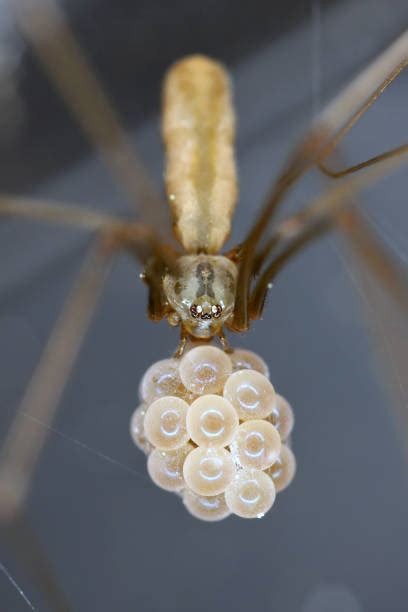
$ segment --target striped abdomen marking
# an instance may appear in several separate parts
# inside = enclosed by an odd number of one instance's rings
[[[169,71],[164,82],[163,101],[163,134],[166,150],[166,188],[174,219],[176,235],[189,253],[199,252],[214,253],[219,251],[228,237],[237,195],[237,185],[234,152],[235,119],[231,101],[229,78],[221,65],[203,56],[196,55],[186,58],[175,64]]]

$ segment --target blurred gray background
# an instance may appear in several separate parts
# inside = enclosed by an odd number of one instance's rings
[[[353,276],[337,237],[327,237],[288,266],[271,291],[264,317],[246,336],[230,338],[233,345],[254,349],[269,363],[273,385],[291,401],[297,417],[293,445],[298,462],[297,478],[262,521],[231,518],[216,524],[200,523],[187,514],[178,498],[160,490],[147,479],[144,455],[133,446],[128,431],[129,417],[137,405],[138,382],[150,363],[172,354],[178,334],[165,323],[151,324],[146,318],[146,294],[134,262],[123,255],[117,261],[60,408],[37,471],[28,511],[35,531],[75,611],[215,612],[256,610],[260,612],[406,612],[408,603],[407,472],[393,417],[393,406],[378,372]],[[154,2],[75,0],[64,3],[79,39],[91,57],[159,185],[163,167],[159,128],[159,99],[162,74],[171,62],[188,52],[206,52],[226,62],[234,78],[238,123],[237,150],[241,190],[231,245],[244,235],[287,153],[319,108],[408,25],[408,6],[404,0],[315,1],[267,2],[256,0],[234,3],[221,0]],[[4,61],[0,64],[2,133],[0,191],[74,202],[123,215],[129,214],[128,203],[85,141],[19,36],[4,2],[0,4],[0,30]],[[0,422],[3,436],[89,243],[86,235],[36,224],[2,220],[0,227]],[[344,148],[350,161],[358,161],[407,141],[408,75],[403,75],[348,137]],[[367,191],[364,198],[372,222],[400,262],[407,264],[407,180],[403,170]],[[42,596],[23,569],[15,552],[2,545],[0,552],[0,612],[24,612],[30,608],[12,581],[22,589],[36,610],[50,610]],[[301,205],[317,187],[312,179],[296,189],[286,209]]]

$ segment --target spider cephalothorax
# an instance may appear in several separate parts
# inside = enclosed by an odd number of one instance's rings
[[[223,325],[228,322],[232,314],[235,300],[236,266],[232,261],[225,257],[200,254],[180,257],[177,263],[177,268],[175,272],[167,273],[163,282],[164,291],[170,307],[178,314],[182,325],[192,336],[203,338],[209,338],[220,332]]]

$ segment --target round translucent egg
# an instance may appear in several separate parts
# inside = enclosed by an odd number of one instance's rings
[[[187,430],[192,440],[199,446],[226,446],[231,442],[238,428],[239,422],[237,412],[229,401],[219,395],[207,394],[196,399],[190,406],[187,413]]]
[[[188,441],[189,437],[186,427],[186,417],[188,408],[188,404],[181,398],[172,396],[166,396],[155,400],[148,408],[144,420],[144,430],[148,441],[160,450],[173,450],[181,447]]]
[[[192,491],[199,495],[208,496],[213,496],[224,492],[226,488],[234,478],[236,468],[231,454],[223,448],[219,447],[211,447],[207,448],[199,447],[189,453],[184,463],[183,470],[184,478],[187,485]]]
[[[152,450],[152,446],[145,436],[144,425],[144,419],[147,407],[144,403],[136,409],[131,418],[130,425],[130,430],[131,436],[136,446],[146,454],[148,454]]]
[[[232,371],[232,364],[228,355],[218,348],[211,346],[197,346],[185,354],[181,360],[179,368],[180,377],[183,384],[190,392],[200,395],[208,393],[217,393],[222,391],[225,382]]]
[[[296,459],[291,449],[286,445],[282,445],[280,454],[277,460],[266,472],[272,479],[275,485],[276,491],[279,492],[283,490],[291,484],[296,472]]]
[[[271,466],[278,458],[281,448],[281,440],[278,432],[272,424],[265,420],[254,420],[246,421],[240,425],[235,436],[231,446],[231,451],[234,457],[240,465],[246,468],[254,468],[263,470]]]
[[[231,514],[229,508],[227,507],[224,494],[220,494],[215,496],[206,496],[198,495],[186,488],[183,493],[183,501],[188,512],[196,518],[206,521],[212,522],[222,520]]]
[[[225,492],[226,503],[231,512],[243,518],[261,518],[272,506],[275,500],[276,493],[274,484],[271,478],[261,471],[256,469],[243,469],[238,471],[236,476]]]
[[[162,451],[158,449],[154,449],[149,455],[147,463],[147,468],[149,475],[155,484],[161,488],[168,491],[179,491],[184,488],[185,484],[183,474],[183,465],[186,457],[193,448],[192,444],[188,444],[178,449],[170,451]]]
[[[260,356],[253,352],[245,349],[235,349],[230,355],[234,371],[246,369],[251,369],[259,372],[265,376],[269,378],[269,369],[266,363]]]
[[[230,401],[238,412],[240,419],[244,420],[265,418],[270,415],[274,408],[276,403],[276,395],[273,387],[270,381],[262,374],[254,370],[240,370],[233,373],[226,382],[224,388],[224,397]]]
[[[139,393],[143,401],[149,403],[160,397],[175,395],[180,395],[179,391],[183,389],[179,373],[179,361],[175,357],[158,361],[148,368],[141,381],[139,388]]]
[[[268,417],[268,419],[276,428],[280,434],[281,440],[285,441],[290,435],[294,426],[294,415],[291,407],[287,400],[282,396],[276,393],[276,403],[271,413]]]

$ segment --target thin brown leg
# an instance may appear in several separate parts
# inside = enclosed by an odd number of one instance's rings
[[[254,262],[253,272],[253,276],[256,277],[259,273],[262,267],[266,261],[271,252],[277,247],[279,243],[281,238],[278,234],[274,233],[271,237],[265,244],[262,248],[256,255]]]
[[[4,529],[26,567],[41,589],[56,612],[68,612],[69,606],[37,541],[27,525],[24,515],[24,505],[30,490],[32,477],[60,398],[93,315],[106,278],[114,252],[120,247],[126,247],[140,256],[142,251],[155,246],[149,243],[149,233],[144,226],[135,223],[127,224],[98,213],[65,207],[56,207],[40,202],[4,198],[0,199],[0,214],[18,216],[83,227],[93,230],[99,230],[100,237],[90,251],[51,335],[12,423],[1,452],[0,471],[0,528]]]
[[[408,62],[408,29],[398,38],[366,68],[330,103],[326,107],[319,116],[317,120],[317,125],[326,130],[331,134],[337,133],[335,139],[328,142],[327,155],[334,150],[345,135],[378,98],[383,92],[404,69]]]
[[[372,106],[384,92],[401,73],[408,65],[408,39],[407,39],[405,52],[406,56],[384,79],[371,95],[358,108],[351,117],[339,131],[332,138],[322,152],[320,161],[329,156],[338,146],[347,134],[352,128]]]
[[[381,368],[380,371],[389,387],[393,401],[391,406],[395,409],[398,432],[404,444],[404,449],[408,459],[408,283],[407,273],[390,254],[355,207],[340,212],[337,218],[338,226],[347,244],[346,257],[350,264],[350,270],[353,281],[357,283],[361,291],[366,321],[374,343]]]
[[[4,195],[0,195],[0,217],[11,217],[37,221],[69,227],[70,226],[89,231],[96,231],[101,232],[108,237],[112,247],[124,247],[143,264],[146,265],[150,258],[155,257],[161,261],[161,265],[171,269],[177,255],[173,248],[160,243],[149,225],[121,219],[113,216],[77,206],[70,206],[33,199]]]
[[[408,64],[408,32],[405,32],[400,38],[351,83],[323,112],[310,132],[298,148],[285,169],[278,178],[265,205],[243,244],[241,260],[239,266],[237,291],[232,328],[237,331],[243,331],[249,328],[249,300],[251,279],[256,268],[260,268],[255,253],[260,241],[267,231],[277,209],[289,190],[311,167],[320,163],[333,151],[345,135]],[[362,104],[360,100],[368,95],[368,97]],[[359,107],[354,110],[359,103]]]
[[[249,326],[249,313],[248,309],[250,285],[254,270],[254,264],[256,257],[256,249],[261,239],[267,231],[271,221],[279,206],[290,189],[307,170],[317,163],[318,157],[324,138],[319,133],[313,133],[297,149],[284,170],[273,187],[269,196],[259,216],[242,245],[238,269],[237,290],[234,311],[234,317],[230,327],[235,331],[246,331]]]
[[[177,359],[181,358],[184,353],[189,337],[188,333],[183,326],[184,325],[180,325],[180,339],[179,344],[176,350],[173,355],[176,359]]]
[[[233,352],[233,350],[230,345],[224,331],[222,330],[221,330],[218,335],[219,340],[223,351],[229,354]]]
[[[366,187],[397,170],[408,163],[408,151],[404,151],[398,156],[385,160],[383,164],[369,168],[365,173],[348,178],[333,187],[329,187],[317,198],[310,204],[306,206],[296,213],[280,222],[277,227],[271,240],[275,240],[278,244],[289,237],[296,235],[308,224],[319,219],[332,218],[342,209],[349,208],[353,205],[353,196],[361,191]]]
[[[84,208],[79,206],[69,205],[35,199],[2,194],[0,197],[0,217],[15,217],[49,223],[75,227],[93,231],[112,231],[127,227],[129,224],[116,217],[93,210]]]
[[[55,326],[10,428],[1,452],[0,475],[0,526],[4,529],[30,574],[35,579],[56,612],[68,612],[70,608],[33,534],[29,528],[23,515],[25,502],[29,492],[34,471],[67,379],[71,371],[93,314],[106,277],[113,252],[106,244],[104,240],[99,239],[97,245],[92,248],[82,268],[78,279]]]
[[[162,235],[168,227],[165,239],[171,240],[171,236],[168,208],[158,194],[140,158],[131,144],[107,94],[98,80],[73,34],[59,4],[54,0],[14,0],[11,4],[20,27],[46,72],[55,85],[91,143],[95,147],[110,170],[139,212],[143,214],[143,218]]]
[[[352,208],[348,208],[339,212],[336,219],[336,223],[346,238],[355,253],[372,273],[376,280],[401,308],[408,316],[408,277],[403,267],[398,264],[391,256],[374,232],[365,220],[359,210],[355,206]]]
[[[260,278],[257,282],[250,298],[249,311],[250,318],[254,320],[261,318],[267,294],[271,286],[272,281],[289,260],[304,249],[307,245],[313,242],[329,230],[331,226],[331,222],[326,219],[322,219],[309,227],[305,228],[297,237],[290,241],[288,245],[276,256],[262,274]]]
[[[162,320],[168,313],[166,299],[163,290],[163,286],[162,279],[166,272],[166,266],[164,261],[157,257],[155,257],[150,259],[146,267],[143,277],[144,281],[148,286],[148,315],[151,320],[156,321]]]
[[[268,290],[268,286],[276,275],[292,257],[302,251],[304,247],[332,227],[340,212],[345,209],[353,206],[353,196],[369,184],[396,169],[404,163],[408,163],[408,151],[398,157],[389,160],[381,166],[372,168],[362,175],[347,179],[337,186],[326,190],[323,194],[308,206],[281,222],[277,227],[269,243],[282,248],[265,270],[256,284],[250,299],[249,309],[250,317],[256,319],[261,316],[264,303]]]
[[[351,117],[330,141],[323,151],[318,164],[319,169],[325,174],[333,178],[340,178],[382,161],[401,154],[408,150],[408,144],[402,145],[384,153],[339,171],[332,170],[323,163],[323,160],[332,154],[344,138],[353,127],[371,107],[408,65],[408,34],[406,33],[397,41],[399,50],[395,57],[400,58],[403,56],[396,67],[390,71],[374,91],[357,109]],[[367,77],[366,71],[360,78]],[[381,57],[376,61],[381,61]],[[384,60],[383,64],[388,64]],[[354,86],[358,84],[358,79]]]
[[[48,603],[53,612],[73,612],[73,610],[60,586],[52,568],[26,517],[22,516],[18,516],[11,523],[7,525],[4,535],[5,540],[13,550],[19,552],[19,560],[22,564],[23,568],[45,596]]]
[[[112,252],[105,249],[99,241],[89,254],[82,268],[78,279],[55,326],[12,423],[2,450],[2,457],[0,467],[0,522],[8,521],[19,515],[29,492],[32,475],[46,439],[47,431],[53,420],[56,408],[90,322],[109,268]]]
[[[341,178],[386,160],[400,155],[408,151],[408,144],[405,144],[364,161],[341,170],[333,170],[321,162],[318,165],[319,169],[328,177],[336,179]]]

